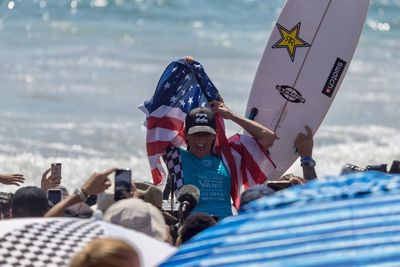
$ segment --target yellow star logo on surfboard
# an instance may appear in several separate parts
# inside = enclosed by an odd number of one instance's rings
[[[276,24],[278,29],[281,36],[281,39],[272,46],[272,48],[286,48],[287,52],[288,52],[292,62],[294,61],[297,47],[310,47],[310,45],[299,37],[301,22],[298,23],[298,24],[294,26],[291,30],[288,30],[279,24],[278,23]]]

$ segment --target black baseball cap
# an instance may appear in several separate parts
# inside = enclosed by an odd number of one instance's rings
[[[49,202],[47,198],[46,193],[41,189],[37,187],[33,186],[28,186],[20,188],[16,191],[13,197],[11,206],[12,208],[13,217],[43,217],[49,207]]]
[[[199,108],[192,109],[186,118],[186,131],[188,134],[192,134],[200,132],[207,132],[215,135],[216,133],[216,122],[214,114],[210,109],[203,107],[197,107]]]

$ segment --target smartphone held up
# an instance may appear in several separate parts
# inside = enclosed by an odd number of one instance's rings
[[[115,172],[115,188],[114,197],[115,201],[116,201],[130,197],[132,184],[131,171],[130,169],[117,169]]]
[[[62,191],[59,189],[49,189],[47,192],[47,197],[50,202],[54,205],[55,205],[61,201],[62,199]]]
[[[52,163],[51,166],[51,175],[53,178],[54,179],[60,179],[61,181],[61,163]]]

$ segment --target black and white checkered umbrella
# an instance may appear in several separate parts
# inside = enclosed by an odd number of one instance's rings
[[[31,219],[13,219],[0,221],[0,267],[59,267],[68,266],[73,256],[84,247],[85,244],[94,239],[100,237],[111,237],[121,239],[131,244],[138,252],[141,258],[142,266],[155,266],[161,262],[172,253],[175,249],[167,244],[154,239],[141,233],[114,225],[94,220],[66,218],[38,219],[29,218]]]

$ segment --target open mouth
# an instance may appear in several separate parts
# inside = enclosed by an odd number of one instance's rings
[[[205,144],[196,144],[195,148],[196,148],[197,151],[202,152],[205,150]]]

